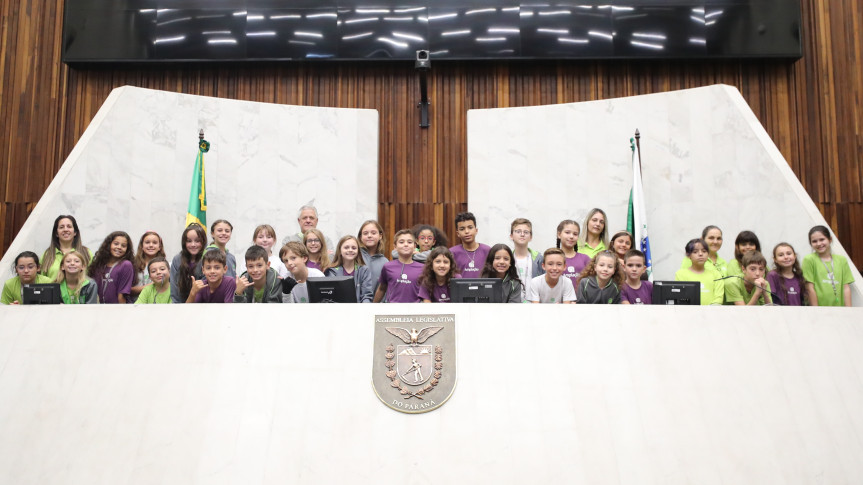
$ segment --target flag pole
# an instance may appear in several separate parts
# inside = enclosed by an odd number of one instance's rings
[[[635,135],[634,134],[635,140],[636,149],[638,153],[639,163],[640,161],[641,163],[640,141],[640,132],[638,128],[636,128]],[[643,176],[642,168],[642,164],[640,163],[639,164],[639,171]]]

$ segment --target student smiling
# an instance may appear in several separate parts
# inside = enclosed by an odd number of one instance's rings
[[[545,274],[533,278],[528,285],[527,300],[533,303],[558,303],[571,304],[576,302],[577,297],[572,282],[567,278],[561,278],[564,272],[565,258],[562,249],[552,248],[545,251],[542,264]]]

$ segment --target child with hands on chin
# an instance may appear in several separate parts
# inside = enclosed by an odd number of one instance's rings
[[[192,285],[186,303],[233,303],[233,296],[236,290],[236,282],[234,278],[226,275],[227,271],[226,256],[225,252],[217,248],[206,250],[202,258],[202,268],[205,279],[199,280],[190,275]]]
[[[733,278],[725,284],[726,299],[736,305],[745,305],[749,306],[758,305],[772,304],[770,284],[765,278],[767,262],[765,257],[758,251],[749,251],[744,254],[742,260],[743,278]]]
[[[257,245],[249,247],[245,254],[245,271],[236,281],[236,286],[233,299],[233,303],[282,303],[282,285],[277,273],[270,265],[269,257],[266,249]]]

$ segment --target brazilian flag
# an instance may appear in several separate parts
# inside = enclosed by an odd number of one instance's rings
[[[205,178],[205,173],[204,154],[210,149],[210,143],[205,140],[201,139],[198,146],[199,150],[197,155],[193,173],[188,208],[186,218],[186,227],[192,223],[198,223],[206,229],[206,220],[207,202]]]

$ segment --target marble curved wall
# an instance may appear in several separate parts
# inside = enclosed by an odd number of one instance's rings
[[[543,250],[554,245],[556,225],[567,217],[582,222],[590,208],[601,207],[607,211],[611,233],[626,228],[627,203],[632,182],[630,140],[637,127],[641,133],[642,169],[653,258],[657,279],[672,279],[684,255],[683,247],[689,239],[700,236],[703,226],[714,223],[724,230],[725,243],[720,253],[726,259],[733,258],[733,242],[739,230],[755,230],[772,265],[772,246],[781,241],[792,243],[801,258],[810,252],[807,231],[814,225],[827,223],[739,92],[731,86],[717,85],[708,87],[590,102],[529,107],[473,110],[468,111],[468,207],[478,218],[480,242],[508,241],[511,220],[527,216],[534,225],[533,249]],[[853,304],[863,304],[860,275],[854,265]],[[834,252],[846,254],[840,242],[834,238]]]
[[[94,251],[109,232],[122,229],[132,236],[136,245],[142,232],[152,229],[162,234],[169,257],[178,251],[189,195],[191,177],[197,152],[198,130],[202,127],[212,148],[205,156],[209,207],[208,222],[223,218],[234,224],[234,235],[228,247],[239,259],[251,242],[254,227],[264,222],[274,226],[279,239],[297,231],[297,208],[310,202],[319,208],[319,228],[335,242],[342,234],[355,234],[361,221],[377,217],[377,185],[378,113],[374,110],[290,106],[188,95],[131,87],[114,89],[61,168],[0,263],[0,281],[10,277],[15,256],[26,249],[40,253],[47,247],[53,221],[58,214],[73,214],[79,222],[85,244]]]

